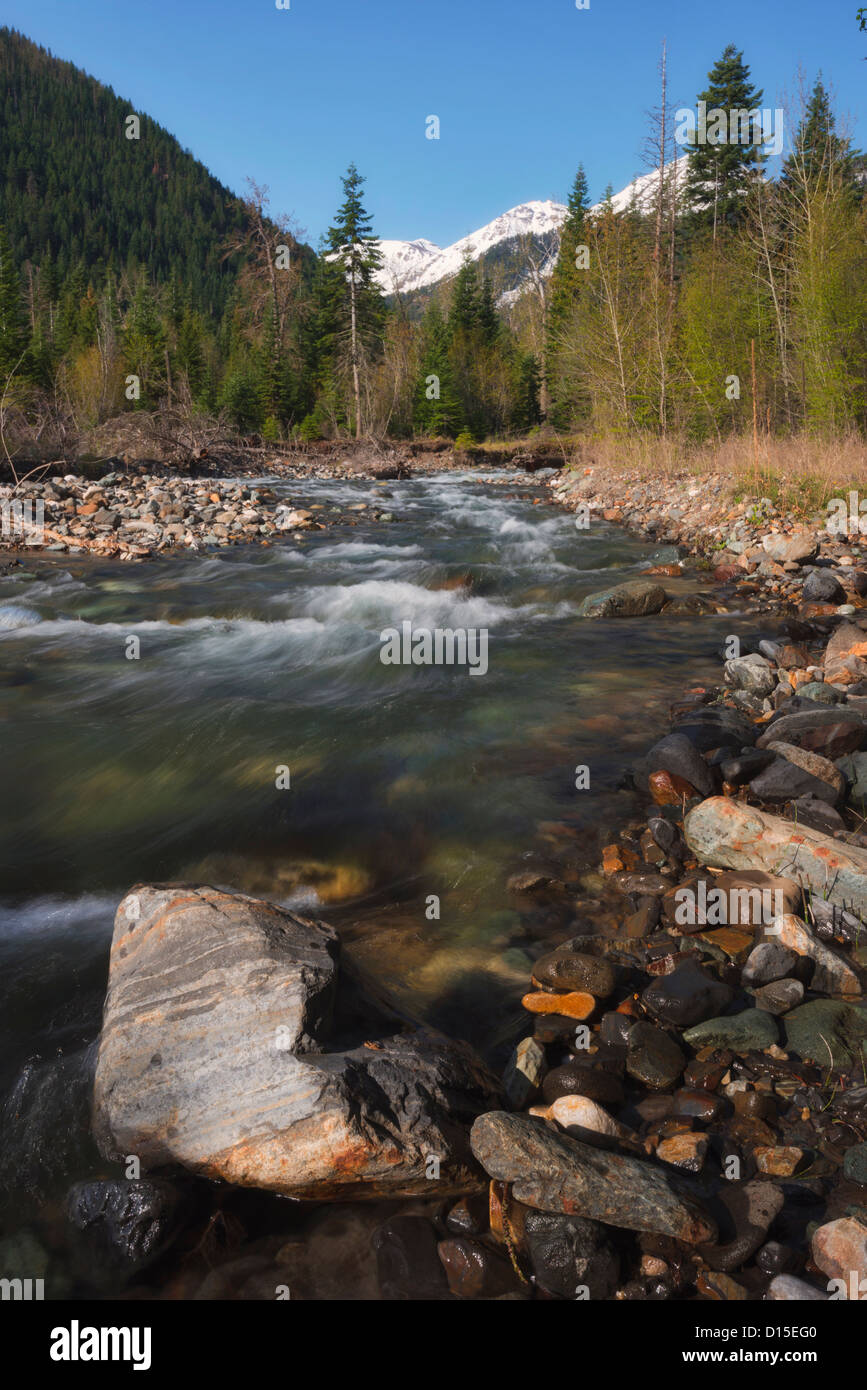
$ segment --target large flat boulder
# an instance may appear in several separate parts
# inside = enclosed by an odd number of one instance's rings
[[[688,845],[701,863],[714,867],[733,869],[758,869],[793,880],[809,888],[820,898],[867,915],[867,851],[844,843],[810,828],[769,814],[730,798],[714,797],[706,800],[687,814],[684,823],[684,834]]]
[[[468,1046],[403,1023],[394,1011],[363,994],[353,973],[340,967],[340,942],[333,929],[265,902],[204,886],[138,886],[123,900],[117,912],[94,1089],[94,1130],[106,1156],[138,1155],[144,1169],[176,1165],[206,1177],[313,1200],[459,1194],[473,1190],[482,1179],[469,1148],[469,1127],[477,1114],[501,1102],[499,1087]]]

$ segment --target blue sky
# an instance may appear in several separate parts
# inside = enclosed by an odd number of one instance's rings
[[[166,127],[232,189],[241,190],[248,175],[270,187],[272,211],[291,213],[314,245],[340,202],[340,176],[353,159],[368,179],[366,200],[379,236],[450,243],[525,199],[566,198],[578,162],[584,162],[594,200],[610,180],[616,191],[641,170],[647,110],[657,101],[660,41],[668,41],[671,96],[677,105],[693,104],[712,64],[730,40],[742,48],[769,107],[794,88],[799,65],[811,81],[819,68],[836,90],[838,109],[849,114],[857,143],[867,144],[866,122],[858,120],[866,76],[867,36],[859,33],[854,16],[859,0],[728,1],[723,5],[687,5],[666,0],[590,0],[590,9],[578,10],[573,0],[292,0],[288,11],[266,0],[3,0],[2,20],[102,80]],[[441,120],[441,140],[425,140],[425,117],[435,113]]]

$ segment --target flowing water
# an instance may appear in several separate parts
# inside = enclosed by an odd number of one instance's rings
[[[302,541],[157,560],[142,567],[61,556],[29,578],[0,578],[0,702],[5,724],[0,901],[1,1082],[5,1096],[0,1176],[26,1217],[28,1201],[59,1201],[71,1179],[95,1169],[87,1132],[87,1101],[116,903],[135,881],[195,879],[263,895],[336,923],[355,957],[418,1015],[475,1043],[495,1062],[516,1033],[533,952],[551,924],[523,911],[505,885],[512,874],[542,865],[579,877],[592,895],[601,839],[642,802],[621,785],[623,767],[665,728],[667,703],[686,683],[719,678],[719,646],[732,617],[582,621],[576,614],[582,596],[640,573],[660,553],[600,520],[584,532],[525,475],[495,482],[451,474],[383,486],[364,481],[269,484],[296,504],[341,509],[342,520]],[[488,630],[488,671],[473,677],[465,667],[384,665],[379,633],[406,620],[415,627]],[[359,501],[393,510],[395,522],[382,522],[345,508]],[[575,789],[578,765],[590,768],[590,788]],[[289,789],[275,786],[280,767],[289,768]],[[141,642],[139,660],[127,658],[133,635]]]

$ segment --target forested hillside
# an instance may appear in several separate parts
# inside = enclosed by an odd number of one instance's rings
[[[670,435],[710,441],[744,430],[841,432],[867,429],[867,228],[863,158],[839,129],[828,87],[818,78],[788,115],[783,168],[770,177],[758,127],[720,143],[678,144],[664,96],[650,121],[657,169],[641,203],[593,202],[580,164],[559,238],[505,241],[431,290],[382,298],[378,230],[364,202],[364,178],[353,165],[342,179],[343,198],[317,256],[269,206],[267,190],[252,183],[242,198],[222,186],[171,135],[92,78],[7,29],[0,30],[2,177],[0,181],[0,429],[5,439],[33,432],[47,449],[125,410],[218,416],[230,428],[270,440],[377,435],[503,436],[546,426],[569,432]],[[730,121],[764,101],[741,51],[730,44],[710,70],[700,100]]]

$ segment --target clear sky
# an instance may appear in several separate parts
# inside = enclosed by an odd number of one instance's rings
[[[729,41],[741,47],[769,107],[794,89],[799,66],[811,80],[821,68],[860,145],[867,143],[863,104],[867,67],[867,39],[854,20],[859,0],[728,0],[723,4],[676,3],[672,0],[589,0],[589,9],[577,10],[574,0],[290,0],[291,8],[279,11],[271,0],[3,0],[1,20],[91,73],[167,128],[226,184],[240,192],[248,175],[270,187],[272,211],[291,213],[314,245],[340,202],[340,176],[352,160],[368,178],[366,200],[380,237],[425,238],[445,246],[526,199],[566,198],[578,162],[585,164],[594,201],[610,181],[617,191],[642,170],[647,111],[657,102],[660,41],[668,41],[671,93],[676,105],[693,104],[710,67]],[[425,118],[440,117],[441,140],[425,139]]]

